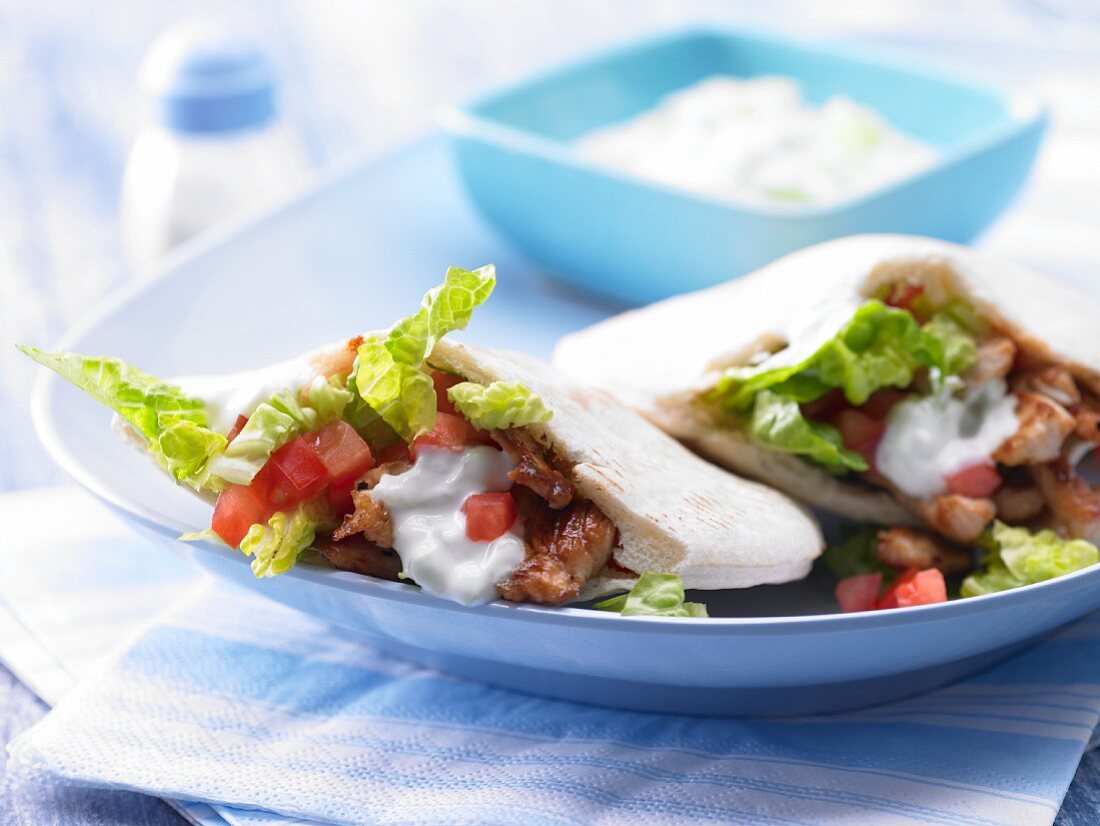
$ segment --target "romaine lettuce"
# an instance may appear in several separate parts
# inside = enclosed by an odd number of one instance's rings
[[[844,447],[839,431],[830,425],[810,420],[803,415],[797,402],[779,395],[771,390],[762,390],[757,394],[747,424],[747,432],[755,442],[770,449],[805,456],[832,470],[842,472],[846,470],[862,471],[869,468],[860,454]]]
[[[400,437],[410,442],[432,428],[435,422],[436,400],[434,386],[429,375],[421,369],[437,341],[447,333],[465,328],[474,309],[487,299],[495,286],[495,271],[491,264],[473,272],[452,266],[447,272],[444,283],[426,293],[418,312],[397,322],[383,340],[373,336],[363,342],[358,351],[355,383],[360,396]]]
[[[485,386],[470,382],[459,383],[448,390],[448,397],[459,411],[478,429],[504,429],[549,421],[553,415],[538,396],[521,384],[497,381]]]
[[[985,553],[982,560],[985,569],[970,575],[963,582],[960,592],[962,596],[967,597],[1006,590],[1055,578],[1100,562],[1100,552],[1093,544],[1081,539],[1064,539],[1048,529],[1032,534],[1025,528],[1015,528],[998,521],[978,540]]]
[[[865,574],[881,573],[886,581],[892,580],[896,575],[896,571],[878,559],[877,552],[877,539],[880,528],[876,526],[862,526],[845,535],[840,543],[828,545],[822,556],[822,561],[838,579]]]
[[[596,603],[594,607],[601,610],[617,611],[623,616],[654,616],[707,618],[708,614],[705,604],[685,602],[685,592],[681,578],[675,574],[647,572],[641,575],[633,587],[628,593]]]
[[[328,380],[320,375],[298,393],[284,392],[257,406],[240,432],[210,464],[210,473],[228,482],[245,485],[249,484],[274,452],[297,435],[310,432],[340,418],[353,397],[353,393],[341,385],[339,377]]]
[[[209,475],[209,465],[226,447],[226,438],[210,429],[204,403],[183,393],[179,387],[166,383],[115,358],[93,357],[67,352],[46,353],[36,348],[16,345],[21,351],[39,363],[49,368],[115,412],[145,438],[149,451],[176,480],[197,489],[217,490],[224,486],[218,479]]]
[[[267,524],[254,524],[241,542],[240,551],[252,559],[251,568],[256,577],[268,577],[287,572],[294,566],[300,553],[310,547],[318,531],[332,529],[336,524],[331,510],[323,499],[303,503],[293,510],[278,512],[271,517]]]
[[[861,305],[841,330],[806,359],[794,365],[768,368],[766,361],[758,366],[728,368],[704,398],[726,412],[740,417],[752,438],[766,447],[805,456],[835,471],[866,470],[864,459],[843,447],[836,429],[805,419],[798,405],[819,399],[833,389],[840,389],[850,405],[864,404],[876,390],[889,387],[904,388],[911,384],[918,368],[930,367],[935,381],[965,371],[976,359],[976,344],[972,335],[947,312],[937,313],[924,327],[906,310],[889,307],[874,298]]]

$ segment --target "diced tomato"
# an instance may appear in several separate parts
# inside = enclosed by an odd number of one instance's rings
[[[924,293],[924,285],[907,282],[898,282],[893,285],[889,294],[884,303],[890,306],[908,310],[912,309],[914,301]]]
[[[304,437],[305,442],[325,466],[328,476],[328,482],[335,487],[346,487],[375,465],[369,445],[362,439],[351,425],[341,420],[337,420]]]
[[[455,385],[464,381],[463,377],[440,371],[437,371],[432,373],[432,378],[437,398],[437,410],[446,413],[453,415],[458,415],[456,409],[447,396],[447,390]]]
[[[241,431],[247,423],[248,419],[249,418],[240,413],[237,418],[233,427],[227,435],[227,441],[232,442]]]
[[[477,430],[462,416],[438,411],[434,428],[429,432],[417,438],[412,444],[411,453],[415,460],[418,448],[429,446],[458,450],[474,445],[493,444],[487,432]]]
[[[986,464],[975,464],[949,475],[945,480],[945,484],[951,493],[973,498],[982,498],[990,495],[1000,487],[1002,483],[1001,477],[994,465]]]
[[[466,516],[466,533],[469,540],[488,542],[496,539],[509,530],[516,520],[517,513],[515,501],[510,492],[488,493],[471,495],[464,502],[462,510]]]
[[[873,610],[881,587],[883,577],[882,573],[873,573],[850,576],[839,581],[835,589],[836,598],[843,612],[855,612]]]
[[[859,409],[866,414],[876,419],[885,420],[895,405],[906,397],[906,392],[893,388],[884,388],[873,393],[867,401]]]
[[[843,392],[840,388],[834,388],[818,399],[805,403],[800,407],[805,416],[811,419],[822,421],[828,420],[844,408],[849,406]]]
[[[304,438],[299,435],[275,452],[253,480],[253,486],[258,486],[272,506],[279,509],[292,507],[320,492],[327,485],[329,477],[324,464],[307,444]]]
[[[885,429],[885,422],[868,415],[860,410],[852,408],[841,411],[833,420],[833,424],[839,429],[843,442],[846,447],[859,453],[871,468],[874,469],[874,456]]]
[[[265,523],[270,517],[273,511],[257,488],[240,485],[231,485],[220,493],[215,506],[211,527],[220,538],[232,547],[238,547],[252,525],[258,523]]]
[[[910,566],[888,588],[875,604],[875,609],[882,609],[906,607],[944,602],[947,600],[946,585],[942,572],[935,568],[923,569]]]
[[[411,457],[408,445],[403,440],[399,440],[381,449],[378,454],[378,464],[382,464],[397,461],[411,461]]]
[[[328,487],[327,496],[329,503],[337,517],[342,517],[354,511],[355,507],[352,497],[352,492],[354,489],[354,481],[345,485]]]

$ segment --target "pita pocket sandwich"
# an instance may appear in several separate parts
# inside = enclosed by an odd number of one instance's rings
[[[1078,467],[1100,441],[1100,305],[1068,286],[1014,264],[945,242],[903,236],[855,236],[807,248],[736,281],[623,314],[561,340],[555,354],[556,366],[581,379],[608,388],[694,450],[730,470],[757,478],[813,506],[878,526],[846,544],[836,569],[847,575],[937,569],[948,574],[977,570],[962,583],[962,595],[975,595],[1035,582],[1095,563],[1100,539],[1100,497],[1078,473]]]
[[[471,605],[495,598],[554,605],[633,587],[634,613],[699,617],[702,607],[683,602],[683,589],[739,588],[803,578],[824,545],[816,523],[805,510],[774,490],[732,476],[701,460],[606,393],[571,382],[531,358],[440,341],[445,334],[465,327],[475,307],[487,299],[496,281],[492,266],[473,271],[450,268],[443,284],[427,293],[420,309],[385,331],[345,340],[282,364],[243,374],[161,381],[116,359],[22,349],[117,412],[116,423],[178,481],[214,502],[210,528],[185,538],[216,539],[249,555],[256,576],[278,575],[306,558],[369,576],[410,580],[429,593]]]

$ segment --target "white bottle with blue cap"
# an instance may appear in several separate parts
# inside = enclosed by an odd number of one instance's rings
[[[165,32],[152,46],[141,68],[141,86],[151,97],[155,111],[154,121],[139,134],[127,165],[123,186],[122,227],[124,249],[135,273],[145,274],[167,250],[223,220],[280,202],[301,187],[307,176],[307,165],[297,137],[276,116],[274,72],[268,59],[259,45],[227,29],[207,23],[187,23]]]

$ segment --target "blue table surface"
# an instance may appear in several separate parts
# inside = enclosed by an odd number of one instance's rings
[[[279,0],[244,0],[233,6],[233,18],[265,41],[283,72],[282,111],[316,165],[322,168],[350,154],[380,154],[429,127],[438,108],[610,42],[693,21],[725,21],[775,27],[813,36],[873,41],[887,48],[924,52],[1001,83],[1035,90],[1050,102],[1055,122],[1031,185],[1014,210],[980,241],[981,245],[1084,284],[1091,281],[1100,253],[1096,192],[1100,190],[1100,167],[1094,154],[1100,135],[1100,6],[1092,0],[989,0],[963,5],[950,0],[901,0],[847,4],[821,0],[779,0],[765,5],[745,0],[625,0],[500,3],[478,0],[451,5],[432,0],[369,4],[335,0],[322,6]],[[118,242],[117,211],[123,164],[145,110],[133,80],[142,54],[156,33],[182,16],[177,4],[162,0],[140,3],[0,0],[0,98],[9,117],[0,119],[0,339],[48,344],[85,314],[86,309],[129,279]],[[165,803],[139,795],[47,787],[17,781],[4,771],[0,824],[168,824],[182,821]],[[63,480],[34,437],[26,402],[33,373],[28,362],[6,345],[0,353],[0,491],[34,487]],[[1100,755],[1085,757],[1056,823],[1077,826],[1100,820]],[[6,670],[0,667],[0,735],[5,743],[44,714],[47,708]],[[222,2],[199,0],[188,4],[188,13],[223,12]]]

